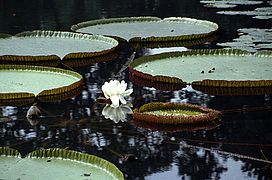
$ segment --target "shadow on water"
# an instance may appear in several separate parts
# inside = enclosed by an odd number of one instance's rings
[[[43,114],[40,120],[32,125],[28,122],[25,116],[29,106],[16,107],[8,106],[1,107],[0,126],[0,146],[9,146],[17,149],[24,155],[35,149],[54,147],[66,148],[97,155],[106,159],[117,165],[125,175],[126,179],[263,179],[272,178],[271,164],[272,134],[271,128],[272,124],[271,95],[245,96],[213,96],[189,89],[184,88],[180,90],[170,91],[163,91],[148,87],[141,87],[129,81],[129,74],[127,70],[122,73],[120,79],[125,79],[129,87],[133,87],[134,91],[131,97],[134,107],[138,107],[151,101],[191,103],[223,111],[220,125],[210,129],[187,129],[179,131],[172,131],[154,130],[135,125],[129,117],[126,123],[115,123],[103,117],[101,113],[104,106],[95,102],[96,98],[102,96],[101,86],[111,78],[112,74],[117,72],[133,51],[130,47],[124,47],[117,59],[110,61],[93,64],[76,70],[84,76],[84,86],[81,94],[71,99],[54,103],[37,103]],[[118,1],[95,0],[91,1],[81,0],[74,1],[52,0],[45,1],[37,0],[25,1],[5,0],[0,2],[0,33],[16,34],[23,31],[38,29],[63,30],[68,31],[71,25],[84,21],[100,18],[132,16],[157,16],[161,17],[180,16],[211,20],[219,24],[220,28],[220,37],[213,43],[185,48],[214,48],[217,42],[225,42],[237,37],[237,28],[248,27],[268,28],[270,20],[261,20],[253,19],[249,16],[229,16],[216,14],[216,9],[205,7],[196,0],[170,0],[166,1],[156,0],[146,1],[140,0]],[[143,51],[139,50],[135,56],[141,56]]]

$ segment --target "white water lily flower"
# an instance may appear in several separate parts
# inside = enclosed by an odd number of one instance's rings
[[[118,121],[125,122],[127,120],[127,116],[128,114],[132,114],[131,104],[121,104],[119,107],[115,108],[107,104],[103,109],[102,111],[102,115],[107,119],[110,119],[116,123],[120,122]]]
[[[133,91],[133,89],[130,89],[126,90],[127,86],[127,82],[126,84],[124,80],[121,81],[121,83],[117,80],[112,80],[109,82],[105,82],[103,86],[102,85],[102,90],[106,98],[111,100],[111,103],[112,101],[111,107],[115,107],[113,108],[119,107],[119,100],[122,104],[126,104],[126,101],[124,97],[129,96]]]

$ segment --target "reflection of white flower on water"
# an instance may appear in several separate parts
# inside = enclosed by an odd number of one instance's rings
[[[127,120],[127,116],[128,114],[132,114],[131,104],[122,104],[119,106],[115,108],[110,105],[107,104],[103,109],[102,112],[102,114],[105,118],[113,120],[116,123],[120,122],[118,121],[125,122]]]
[[[106,98],[111,100],[111,107],[117,108],[118,106],[119,108],[119,100],[122,104],[126,104],[126,101],[124,97],[129,96],[133,91],[133,89],[130,89],[126,90],[127,86],[127,82],[126,84],[125,81],[122,80],[121,83],[117,80],[112,80],[109,82],[105,82],[103,86],[102,85],[102,90]]]
[[[125,97],[130,95],[133,91],[133,89],[130,89],[126,90],[127,88],[127,83],[124,81],[119,82],[118,80],[112,80],[109,82],[104,82],[106,83],[102,86],[102,90],[106,99],[110,99],[111,104],[107,104],[102,110],[102,114],[105,118],[110,119],[116,123],[120,122],[119,121],[123,122],[127,120],[127,116],[128,114],[132,114],[131,104],[126,102]],[[121,106],[120,104],[121,101]]]

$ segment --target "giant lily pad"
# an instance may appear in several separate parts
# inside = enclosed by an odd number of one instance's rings
[[[195,105],[180,103],[168,103],[152,102],[154,103],[149,103],[144,105],[139,108],[139,110],[136,109],[133,114],[133,118],[136,120],[139,120],[151,123],[166,124],[192,124],[210,122],[215,120],[219,118],[220,112],[218,111],[199,106]]]
[[[115,50],[110,53],[105,54],[88,58],[72,59],[64,59],[62,63],[70,67],[77,68],[84,67],[88,67],[96,63],[110,61],[115,59],[118,58],[118,50]]]
[[[18,34],[14,36],[0,36],[0,60],[1,64],[13,63],[21,64],[44,65],[45,62],[47,66],[55,66],[59,64],[61,59],[65,60],[70,59],[84,58],[88,58],[105,54],[113,51],[119,42],[112,38],[96,35],[89,35],[85,34],[68,32],[52,31],[34,31],[32,32],[25,32]]]
[[[138,75],[134,73],[130,73],[129,76],[129,78],[133,83],[135,85],[143,87],[143,86],[150,87],[154,87],[154,88],[159,90],[170,91],[179,90],[186,87],[186,84],[181,82],[182,83],[170,83],[157,81],[145,79],[137,76]]]
[[[219,87],[259,87],[272,86],[272,65],[271,61],[272,53],[271,51],[263,51],[253,54],[246,51],[230,49],[226,50],[222,49],[216,50],[198,50],[182,52],[163,53],[161,54],[142,57],[133,61],[130,66],[130,73],[134,76],[152,81],[158,81],[172,83],[186,83],[195,85]]]
[[[0,158],[1,162],[0,167],[0,179],[90,179],[94,180],[103,179],[107,180],[115,179],[120,180],[124,179],[122,172],[113,164],[103,159],[96,156],[82,153],[70,150],[59,149],[55,148],[43,150],[38,150],[34,151],[29,154],[23,159],[17,150],[5,147],[0,147]]]
[[[70,96],[69,92],[73,92],[78,93],[77,89],[81,87],[83,79],[81,75],[75,72],[67,70],[56,68],[42,67],[38,66],[10,65],[0,65],[0,80],[1,84],[0,91],[0,97],[1,101],[15,100],[20,99],[32,99],[36,96],[40,99],[50,96],[64,96],[68,94]]]
[[[187,40],[171,41],[160,41],[156,42],[144,41],[137,41],[131,42],[132,46],[136,49],[147,48],[159,48],[176,47],[188,47],[203,44],[208,42],[212,42],[218,38],[217,34],[215,33],[206,37],[194,39]]]
[[[171,41],[186,40],[200,38],[207,36],[213,33],[218,29],[218,25],[212,22],[204,20],[200,20],[188,18],[175,17],[171,17],[162,19],[155,17],[127,17],[125,18],[115,18],[96,20],[85,22],[80,23],[72,26],[71,28],[73,31],[85,33],[98,34],[120,37],[128,41],[132,42],[147,41],[145,42],[167,41]]]
[[[226,96],[247,95],[259,95],[272,94],[272,86],[264,87],[238,87],[234,88],[228,87],[214,87],[198,85],[193,84],[193,89],[200,91],[206,94],[221,96],[220,95]]]

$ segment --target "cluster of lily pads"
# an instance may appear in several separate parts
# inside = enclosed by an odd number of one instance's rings
[[[0,40],[1,47],[0,55],[1,69],[3,86],[0,93],[3,102],[11,100],[19,100],[25,102],[25,99],[38,99],[42,101],[48,101],[51,97],[62,96],[66,93],[70,97],[79,92],[82,85],[82,76],[72,71],[55,68],[20,65],[22,66],[6,65],[9,64],[31,64],[44,66],[55,66],[61,63],[67,66],[83,59],[87,61],[91,58],[97,58],[114,56],[114,52],[121,41],[127,41],[132,44],[136,42],[142,45],[169,42],[187,42],[191,40],[195,40],[200,41],[214,34],[218,29],[218,25],[210,21],[179,17],[174,17],[162,19],[155,17],[133,17],[129,18],[113,18],[83,22],[72,26],[71,30],[76,32],[46,31],[23,32],[14,36],[3,34]],[[252,54],[246,51],[231,49],[226,50],[222,49],[216,50],[197,50],[182,52],[173,52],[141,57],[135,60],[129,64],[130,74],[131,80],[138,84],[147,84],[158,87],[183,87],[187,85],[192,85],[195,89],[204,89],[201,87],[225,88],[271,87],[271,62],[271,51],[262,51]],[[106,83],[101,87],[106,99],[109,99],[111,105],[105,107],[103,114],[111,119],[117,118],[109,114],[119,109],[123,109],[126,102],[124,98],[132,93],[132,89],[126,90],[127,83],[115,80]],[[123,103],[123,108],[119,108],[119,102]],[[117,119],[125,119],[124,114]],[[129,105],[125,108],[131,113]],[[235,4],[228,1],[227,4]],[[10,81],[3,80],[8,78]],[[43,82],[40,83],[41,78]]]
[[[71,61],[79,61],[82,59],[90,61],[94,60],[89,58],[100,58],[106,56],[115,50],[119,43],[114,39],[108,37],[96,35],[90,35],[70,32],[52,31],[39,31],[26,32],[20,33],[14,36],[8,35],[2,35],[0,39],[0,51],[1,75],[0,80],[2,84],[0,93],[1,105],[18,102],[19,104],[35,102],[35,97],[41,101],[54,101],[57,99],[63,99],[75,96],[80,93],[83,81],[82,76],[74,71],[51,67],[48,66],[57,66],[61,63],[65,65],[71,65]]]
[[[70,69],[74,66],[109,60],[116,56],[120,42],[128,42],[141,47],[146,45],[151,46],[155,44],[166,44],[171,47],[171,42],[175,44],[192,44],[206,41],[218,30],[218,25],[212,22],[190,18],[174,17],[162,19],[155,17],[132,17],[130,18],[115,18],[83,22],[72,26],[71,30],[76,32],[44,31],[23,32],[14,36],[4,34],[0,34],[0,80],[1,84],[0,93],[1,106],[11,103],[32,103],[36,101],[47,101],[72,97],[80,93],[84,77]],[[194,50],[190,51],[165,53],[138,58],[129,64],[130,77],[135,83],[160,87],[182,87],[189,85],[197,88],[201,87],[220,88],[249,88],[272,87],[271,72],[271,61],[272,53],[268,51],[263,51],[253,54],[247,51],[231,49],[227,50]],[[188,125],[215,122],[220,117],[220,112],[199,106],[175,103],[150,103],[132,111],[131,104],[124,99],[132,93],[133,89],[127,89],[127,85],[124,81],[112,80],[101,86],[107,104],[102,111],[103,116],[117,122],[126,120],[128,114],[132,114],[135,122],[139,121],[156,124],[179,125]],[[118,179],[124,179],[123,175],[111,164],[92,156],[70,151],[55,149],[43,150],[31,153],[27,158],[23,159],[24,163],[33,163],[42,164],[49,168],[53,168],[59,163],[57,157],[67,160],[74,167],[79,166],[91,166],[92,171],[110,171],[109,175]],[[8,163],[18,160],[9,159],[9,154],[21,159],[17,151],[3,147],[0,151],[1,158]],[[49,66],[57,66],[61,64],[71,70],[67,70]],[[82,172],[80,176],[88,175],[92,172]],[[19,162],[16,168],[23,169]],[[0,169],[10,168],[6,166]]]

